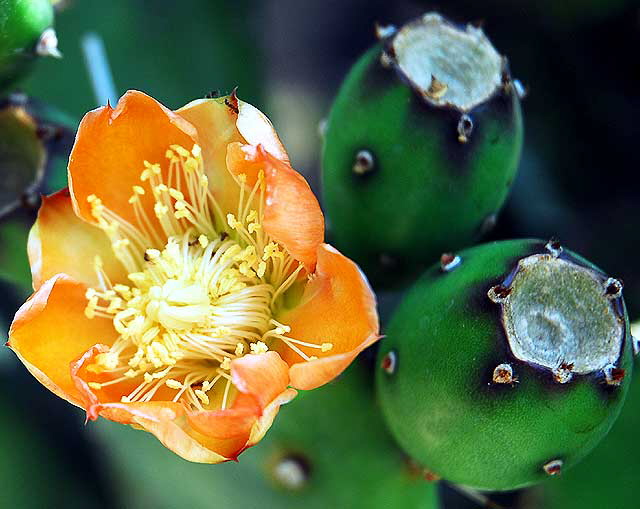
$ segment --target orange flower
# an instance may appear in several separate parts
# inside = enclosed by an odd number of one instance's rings
[[[194,101],[174,113],[141,92],[129,91],[114,109],[108,106],[90,112],[82,120],[69,163],[69,189],[45,198],[28,244],[35,292],[17,313],[10,331],[9,345],[33,375],[51,391],[86,410],[89,420],[100,416],[150,431],[169,449],[190,461],[214,463],[231,459],[260,440],[270,426],[281,405],[294,398],[297,389],[313,389],[333,379],[366,347],[379,338],[374,296],[357,266],[323,241],[324,221],[318,203],[304,178],[291,168],[285,151],[268,119],[256,108],[234,97]]]

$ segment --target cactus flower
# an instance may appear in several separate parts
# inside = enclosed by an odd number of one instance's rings
[[[310,390],[331,381],[366,347],[379,338],[374,294],[356,265],[324,242],[324,220],[318,203],[304,178],[291,168],[285,151],[268,119],[258,109],[232,96],[195,101],[174,112],[139,91],[129,91],[118,104],[91,111],[82,119],[69,163],[69,188],[44,199],[28,245],[35,293],[18,311],[10,330],[8,343],[32,374],[55,394],[86,410],[88,420],[102,417],[151,432],[167,447],[189,461],[215,463],[232,459],[264,437],[281,405],[293,399],[297,389]]]

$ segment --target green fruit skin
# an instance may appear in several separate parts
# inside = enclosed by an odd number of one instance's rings
[[[27,73],[35,59],[34,49],[43,31],[53,26],[54,18],[54,9],[50,0],[0,0],[0,92]]]
[[[490,287],[501,282],[522,257],[544,252],[544,241],[516,240],[486,244],[461,252],[462,264],[450,273],[442,273],[438,266],[428,270],[409,292],[392,318],[379,352],[379,364],[390,350],[396,350],[398,368],[391,376],[379,368],[376,375],[378,395],[389,427],[404,450],[416,460],[447,480],[480,489],[499,491],[522,487],[547,479],[542,466],[555,458],[564,461],[563,471],[575,464],[605,436],[619,413],[627,391],[632,368],[632,343],[625,309],[626,334],[620,367],[627,371],[620,387],[608,387],[592,375],[574,377],[571,382],[562,385],[552,382],[550,371],[538,369],[517,360],[511,355],[500,319],[499,307],[488,299],[487,292]],[[502,362],[509,362],[520,381],[515,385],[491,383],[494,368]],[[580,262],[594,268],[583,259],[573,254]]]
[[[585,460],[561,478],[541,485],[539,489],[531,493],[527,504],[523,505],[522,509],[532,509],[540,507],[547,509],[584,509],[592,507],[600,507],[610,509],[628,509],[638,506],[638,474],[640,470],[640,447],[635,437],[640,427],[640,378],[636,373],[631,384],[625,405],[618,419],[607,436]]]
[[[282,407],[271,428],[262,441],[242,454],[237,461],[213,466],[188,463],[177,459],[174,454],[162,447],[152,436],[106,421],[95,427],[107,456],[106,467],[111,466],[116,485],[121,485],[121,494],[129,509],[155,508],[162,509],[181,507],[197,508],[212,507],[242,509],[278,509],[289,508],[322,509],[330,508],[369,509],[407,508],[416,509],[438,509],[437,485],[425,481],[410,471],[404,455],[397,447],[387,430],[374,397],[372,374],[369,368],[357,362],[334,382],[312,391],[302,392],[290,403]],[[298,490],[288,490],[274,480],[272,470],[279,459],[292,455],[306,459],[311,470],[307,484]]]
[[[497,212],[505,200],[517,169],[523,140],[523,130],[519,100],[516,93],[500,93],[470,112],[474,127],[467,143],[458,142],[456,129],[461,114],[449,108],[437,108],[428,104],[403,82],[395,70],[383,68],[379,61],[382,47],[378,44],[368,51],[354,66],[344,82],[330,112],[323,150],[323,198],[333,243],[362,266],[372,279],[388,279],[378,264],[381,255],[386,254],[408,266],[421,263],[431,264],[444,252],[462,247],[478,236],[487,217]],[[352,170],[356,154],[361,149],[371,150],[376,162],[376,170],[368,175],[358,176]]]

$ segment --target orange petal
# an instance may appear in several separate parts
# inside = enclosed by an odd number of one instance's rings
[[[289,160],[288,155],[277,134],[270,120],[257,108],[252,105],[241,100],[237,101],[239,111],[237,119],[237,128],[240,133],[248,144],[256,146],[260,145],[269,153],[276,158],[288,164]]]
[[[262,414],[252,427],[249,439],[245,447],[251,447],[261,440],[271,426],[279,410],[280,406],[289,402],[297,396],[297,390],[289,388],[280,394],[263,410]]]
[[[201,146],[205,170],[209,179],[209,188],[224,211],[236,210],[239,193],[239,187],[235,180],[226,168],[226,152],[228,143],[244,141],[236,127],[237,116],[234,105],[225,103],[230,98],[218,98],[216,99],[203,99],[192,101],[175,112],[196,127]]]
[[[247,175],[248,184],[252,186],[260,170],[264,170],[266,185],[265,207],[263,222],[263,228],[269,235],[284,246],[291,256],[305,264],[312,271],[316,261],[316,252],[324,237],[324,219],[318,201],[304,178],[287,164],[268,153],[261,145],[254,146],[235,143],[228,146],[227,164],[230,171],[236,175],[243,173]]]
[[[100,342],[110,344],[117,336],[111,320],[100,318],[87,319],[84,314],[87,301],[85,297],[86,286],[63,274],[58,274],[45,282],[17,312],[10,329],[8,346],[13,349],[30,372],[44,385],[57,395],[77,405],[81,405],[82,397],[71,378],[70,365],[94,344]]]
[[[279,345],[278,349],[284,360],[291,365],[290,371],[291,385],[296,388],[306,390],[318,387],[330,381],[343,371],[353,360],[359,352],[379,339],[379,327],[375,297],[365,277],[355,263],[327,244],[322,244],[319,248],[315,275],[306,286],[301,305],[277,318],[291,327],[291,331],[288,335],[293,338],[317,344],[330,343],[334,346],[327,352],[321,353],[316,349],[300,347],[307,355],[320,357],[315,361],[301,361],[300,356],[284,345]]]
[[[253,405],[243,405],[223,410],[190,412],[188,415],[189,422],[194,429],[201,434],[212,438],[225,439],[242,437],[244,441],[242,445],[246,443],[253,425],[261,414],[262,410],[252,401]]]
[[[289,384],[289,367],[276,352],[270,351],[263,354],[248,354],[231,362],[231,374],[234,385],[240,392],[253,396],[262,409],[272,402],[275,398],[285,390]]]
[[[113,283],[126,279],[126,272],[114,255],[109,240],[102,230],[80,219],[74,212],[69,192],[65,189],[43,199],[36,221],[29,234],[28,249],[34,288],[37,290],[46,280],[59,273],[64,273],[80,282],[95,288],[99,283],[94,266],[94,255],[99,255],[103,263],[103,268]]]
[[[99,415],[100,404],[104,402],[120,402],[123,396],[131,393],[141,382],[141,377],[126,379],[118,383],[112,383],[95,390],[89,386],[89,382],[97,382],[102,384],[112,381],[116,378],[120,378],[122,374],[90,371],[96,356],[109,351],[109,346],[102,344],[96,344],[71,363],[70,367],[71,377],[80,396],[81,406],[87,411],[87,420],[96,420]]]
[[[271,123],[265,115],[253,106],[236,98],[234,93],[228,96],[214,99],[202,99],[194,101],[175,111],[196,127],[203,152],[203,157],[211,191],[224,211],[236,211],[239,192],[239,186],[227,168],[227,145],[234,143],[248,143],[254,145],[261,144],[277,158],[288,161],[288,156]]]
[[[242,449],[245,438],[238,440],[219,440],[202,436],[189,427],[186,417],[186,410],[182,404],[170,402],[149,402],[145,403],[110,403],[100,405],[98,410],[100,415],[111,420],[141,428],[155,435],[163,445],[188,461],[203,463],[219,463],[232,459],[235,452]]]
[[[190,150],[196,141],[197,134],[195,128],[184,119],[166,108],[154,99],[139,91],[128,91],[120,100],[115,109],[108,105],[87,113],[81,122],[69,162],[69,187],[73,198],[74,208],[81,218],[95,223],[87,197],[94,194],[100,198],[106,207],[136,225],[134,210],[128,201],[132,193],[132,186],[139,185],[145,159],[151,163],[160,163],[166,172],[168,167],[165,154],[170,145],[179,144]],[[153,196],[149,192],[140,198],[143,206],[153,218]]]
[[[166,446],[178,454],[192,461],[215,463],[233,458],[245,448],[253,425],[261,410],[244,407],[216,412],[189,412],[183,404],[167,400],[147,402],[121,402],[121,397],[132,392],[141,381],[139,378],[125,381],[93,390],[87,380],[105,382],[117,375],[109,374],[97,374],[87,370],[96,356],[109,350],[108,346],[99,344],[93,346],[71,365],[71,374],[87,414],[87,420],[95,420],[100,416],[120,423],[141,427],[155,435]],[[209,419],[197,418],[204,414],[221,414]],[[207,426],[204,430],[198,429],[198,425]],[[155,397],[162,397],[159,390]]]
[[[281,406],[291,400],[297,394],[295,390],[287,388],[289,383],[288,366],[276,352],[271,351],[264,354],[256,355],[250,354],[231,362],[231,374],[234,385],[240,393],[237,397],[232,408],[225,410],[190,413],[189,419],[194,428],[205,435],[218,438],[229,438],[242,434],[244,438],[243,449],[257,443],[264,435],[271,425]]]
[[[297,392],[288,388],[288,366],[274,351],[261,355],[251,355],[232,361],[231,368],[234,384],[240,392],[236,398],[232,407],[224,410],[206,411],[189,411],[183,404],[165,401],[122,403],[118,401],[110,402],[99,402],[97,395],[103,391],[92,391],[81,376],[76,377],[77,388],[84,396],[88,417],[94,419],[100,416],[122,423],[140,427],[154,434],[165,446],[186,459],[197,462],[214,463],[235,459],[242,451],[258,442],[270,426],[281,405],[291,400]],[[93,356],[107,350],[101,345],[95,345],[75,363],[73,368],[74,376],[81,372],[82,365],[88,363]]]

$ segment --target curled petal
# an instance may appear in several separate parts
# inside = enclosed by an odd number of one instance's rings
[[[237,100],[239,113],[237,119],[237,129],[249,145],[257,146],[260,145],[270,154],[288,165],[289,158],[270,120],[258,109],[252,105],[241,100]]]
[[[203,153],[204,165],[208,176],[210,189],[223,210],[235,210],[237,206],[239,187],[227,168],[226,157],[228,145],[238,143],[262,144],[278,158],[288,161],[286,152],[267,117],[255,107],[238,99],[233,95],[214,99],[199,99],[188,104],[175,112],[196,126]]]
[[[283,245],[293,257],[303,263],[311,271],[315,265],[317,249],[324,239],[324,218],[317,200],[305,179],[285,162],[273,156],[260,145],[256,146],[236,143],[229,145],[227,153],[227,166],[234,175],[243,174],[247,175],[249,185],[253,185],[260,170],[264,171],[266,186],[265,206],[263,222],[264,229],[270,236]]]
[[[280,394],[265,408],[264,408],[261,416],[253,425],[246,447],[251,447],[261,440],[271,426],[279,410],[280,406],[289,402],[295,398],[297,394],[297,390],[289,388]]]
[[[193,462],[206,463],[219,463],[232,459],[231,455],[227,456],[218,452],[228,448],[231,452],[241,446],[231,443],[231,447],[223,441],[203,437],[190,428],[187,422],[185,408],[181,403],[165,402],[150,402],[146,403],[110,403],[99,405],[99,415],[111,420],[143,429],[155,435],[163,445],[185,459]]]
[[[291,365],[290,371],[291,385],[296,388],[306,390],[318,387],[330,381],[343,371],[362,350],[379,339],[379,327],[375,297],[365,277],[355,263],[327,244],[322,244],[319,248],[315,275],[307,285],[300,305],[284,314],[280,319],[291,327],[290,337],[317,344],[331,343],[331,349],[322,353],[309,348],[300,347],[309,356],[318,356],[316,360],[302,362],[297,354],[283,345],[278,348],[284,360]]]
[[[36,221],[29,234],[28,251],[34,287],[36,290],[48,279],[59,273],[64,273],[90,287],[96,287],[100,284],[95,269],[94,258],[97,254],[102,261],[104,271],[112,281],[123,281],[126,277],[126,271],[113,254],[109,240],[102,230],[80,219],[74,212],[69,192],[65,189],[43,199]]]
[[[235,210],[239,194],[238,186],[227,169],[225,161],[226,148],[229,143],[238,142],[243,139],[236,127],[236,121],[237,115],[233,107],[225,103],[229,98],[218,98],[214,99],[203,99],[192,101],[175,112],[197,128],[198,136],[202,150],[205,171],[209,180],[209,188],[213,194],[223,210]]]
[[[45,282],[17,312],[10,329],[8,346],[13,349],[32,374],[44,385],[57,395],[77,405],[81,405],[82,397],[71,377],[70,364],[97,342],[112,343],[117,335],[110,320],[97,317],[90,320],[83,314],[87,302],[85,296],[86,286],[64,274],[58,274]]]
[[[105,206],[127,221],[135,224],[135,213],[129,202],[133,185],[139,185],[145,161],[161,164],[165,173],[168,167],[165,154],[170,145],[177,144],[190,149],[196,141],[197,135],[195,128],[183,118],[169,110],[154,99],[138,91],[129,91],[120,100],[115,109],[108,105],[87,113],[80,124],[68,167],[69,185],[75,209],[79,216],[90,222],[95,222],[87,197],[94,194],[100,198]],[[149,193],[140,197],[143,208],[153,217],[153,196]]]
[[[122,423],[137,426],[151,432],[167,447],[186,459],[197,462],[214,463],[235,459],[242,451],[258,442],[270,426],[281,405],[291,400],[297,392],[288,388],[288,367],[274,351],[261,355],[251,355],[232,361],[232,379],[239,392],[232,407],[224,410],[194,411],[181,404],[168,401],[123,403],[119,402],[101,402],[81,378],[77,378],[78,387],[89,395],[85,399],[89,418],[100,416]],[[95,346],[76,365],[76,369],[94,355],[105,350],[99,346]]]
[[[250,354],[231,362],[231,374],[234,385],[240,392],[253,396],[260,407],[264,408],[286,389],[289,383],[288,366],[275,351],[257,355]]]

